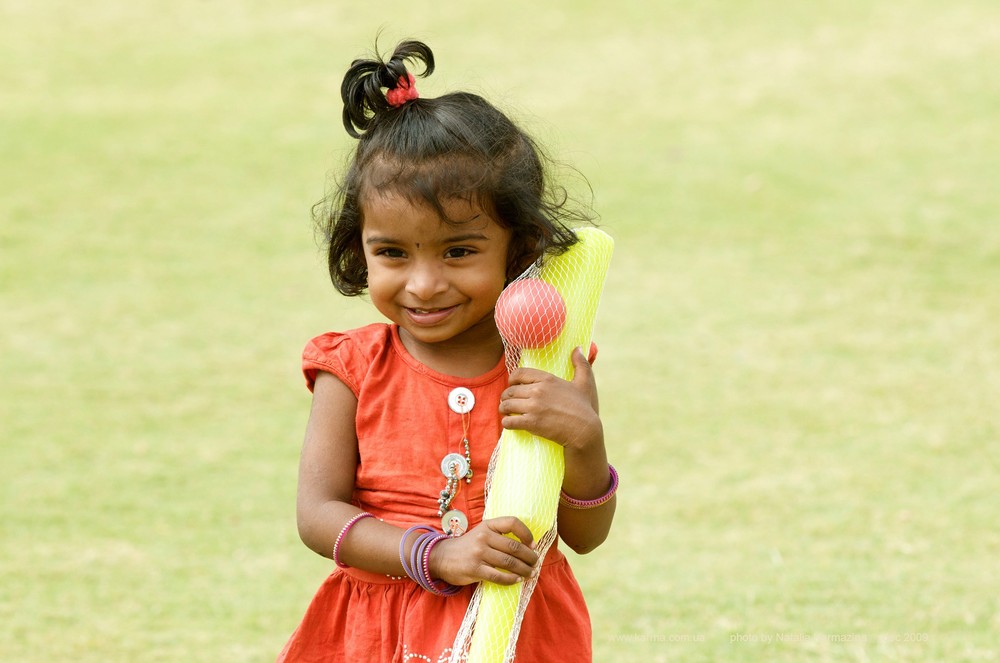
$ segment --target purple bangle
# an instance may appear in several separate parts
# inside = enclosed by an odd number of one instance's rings
[[[429,565],[430,552],[436,544],[448,537],[430,527],[422,525],[417,525],[406,530],[401,538],[399,550],[400,560],[403,569],[407,576],[425,590],[434,594],[445,596],[453,595],[460,591],[460,587],[441,581],[436,581],[430,576]],[[409,535],[416,532],[421,532],[407,553],[406,544]]]
[[[405,532],[400,543],[400,560],[406,575],[423,587],[419,566],[420,550],[428,539],[435,536],[434,530],[429,527],[420,525],[412,527]],[[420,532],[407,554],[406,547],[406,542],[410,534],[416,532]]]
[[[374,514],[367,512],[362,512],[357,514],[347,521],[337,536],[333,550],[333,559],[339,568],[350,568],[347,564],[342,563],[339,558],[340,547],[347,533],[356,523],[365,518],[375,518]]]
[[[414,544],[410,553],[410,577],[423,588],[429,590],[423,579],[424,575],[422,569],[421,563],[423,550],[427,543],[436,535],[432,532],[428,532],[421,535]]]
[[[413,569],[413,565],[407,561],[409,557],[406,552],[406,542],[410,534],[417,532],[430,532],[432,528],[422,525],[416,525],[406,530],[401,539],[399,549],[399,555],[401,564],[406,575],[412,579],[414,576]],[[414,547],[417,547],[415,542]]]
[[[426,583],[425,587],[434,587],[434,581],[431,576],[429,570],[429,559],[431,551],[439,539],[436,537],[428,541],[422,552],[422,563],[421,567],[422,577]]]
[[[598,507],[610,501],[614,496],[618,488],[619,482],[619,477],[614,467],[609,464],[609,470],[612,483],[608,491],[601,497],[591,500],[579,500],[571,497],[563,491],[560,491],[560,504],[571,509],[584,510]]]
[[[442,534],[437,536],[427,544],[424,554],[424,561],[423,572],[432,592],[440,595],[447,596],[456,594],[460,591],[460,587],[440,580],[436,581],[431,577],[429,569],[429,560],[431,551],[435,545],[451,537]]]

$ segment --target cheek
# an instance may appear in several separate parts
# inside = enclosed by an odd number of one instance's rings
[[[384,270],[375,265],[367,268],[367,276],[366,278],[369,295],[373,298],[377,298],[385,295],[390,286],[389,280]]]
[[[372,270],[368,272],[368,284],[369,290],[384,291],[389,285],[388,281],[385,277],[385,275],[378,270]]]
[[[491,305],[494,305],[508,282],[505,265],[495,271],[490,279],[484,281],[480,288],[483,297],[490,301]]]

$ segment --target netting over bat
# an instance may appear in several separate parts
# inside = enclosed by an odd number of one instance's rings
[[[572,349],[581,346],[586,354],[592,339],[594,322],[613,249],[612,237],[594,227],[577,229],[578,242],[566,252],[535,264],[507,286],[497,302],[496,321],[505,345],[508,372],[520,366],[541,369],[568,380],[573,378]],[[522,430],[504,430],[490,463],[484,519],[515,515],[527,525],[537,543],[536,551],[542,559],[557,535],[556,518],[565,466],[562,446]],[[534,578],[508,587],[484,581],[477,587],[452,649],[451,663],[495,663],[513,661],[521,620],[538,579]]]

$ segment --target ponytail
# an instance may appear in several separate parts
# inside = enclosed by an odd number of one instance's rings
[[[434,72],[434,57],[428,46],[418,41],[404,41],[397,46],[388,61],[383,61],[377,53],[373,59],[355,59],[345,75],[341,88],[343,104],[343,123],[348,134],[358,139],[373,126],[386,113],[397,111],[409,100],[416,97],[416,91],[413,85],[413,75],[406,69],[405,60],[423,63],[423,69],[418,75],[425,77]],[[397,89],[406,90],[404,94],[390,94]]]

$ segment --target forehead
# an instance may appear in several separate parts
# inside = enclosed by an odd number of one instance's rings
[[[421,198],[430,202],[454,198],[480,198],[490,190],[493,179],[489,165],[468,155],[456,154],[442,154],[432,158],[410,160],[381,153],[374,153],[365,156],[358,164],[360,177],[360,196],[400,193],[415,200]]]
[[[394,196],[400,196],[415,204],[424,203],[435,209],[442,218],[456,222],[463,220],[456,212],[461,212],[462,203],[486,210],[493,210],[493,179],[490,168],[476,160],[464,155],[441,155],[435,158],[412,161],[408,161],[382,154],[373,154],[359,164],[358,199],[363,208],[370,203],[378,203],[378,197],[390,198]]]
[[[507,231],[499,226],[489,213],[474,201],[462,198],[450,198],[439,202],[440,210],[430,203],[420,199],[416,199],[397,193],[368,195],[362,203],[362,234],[367,237],[373,234],[404,237],[418,237],[429,241],[432,237],[451,235],[457,232],[478,232],[490,237],[506,235]]]

